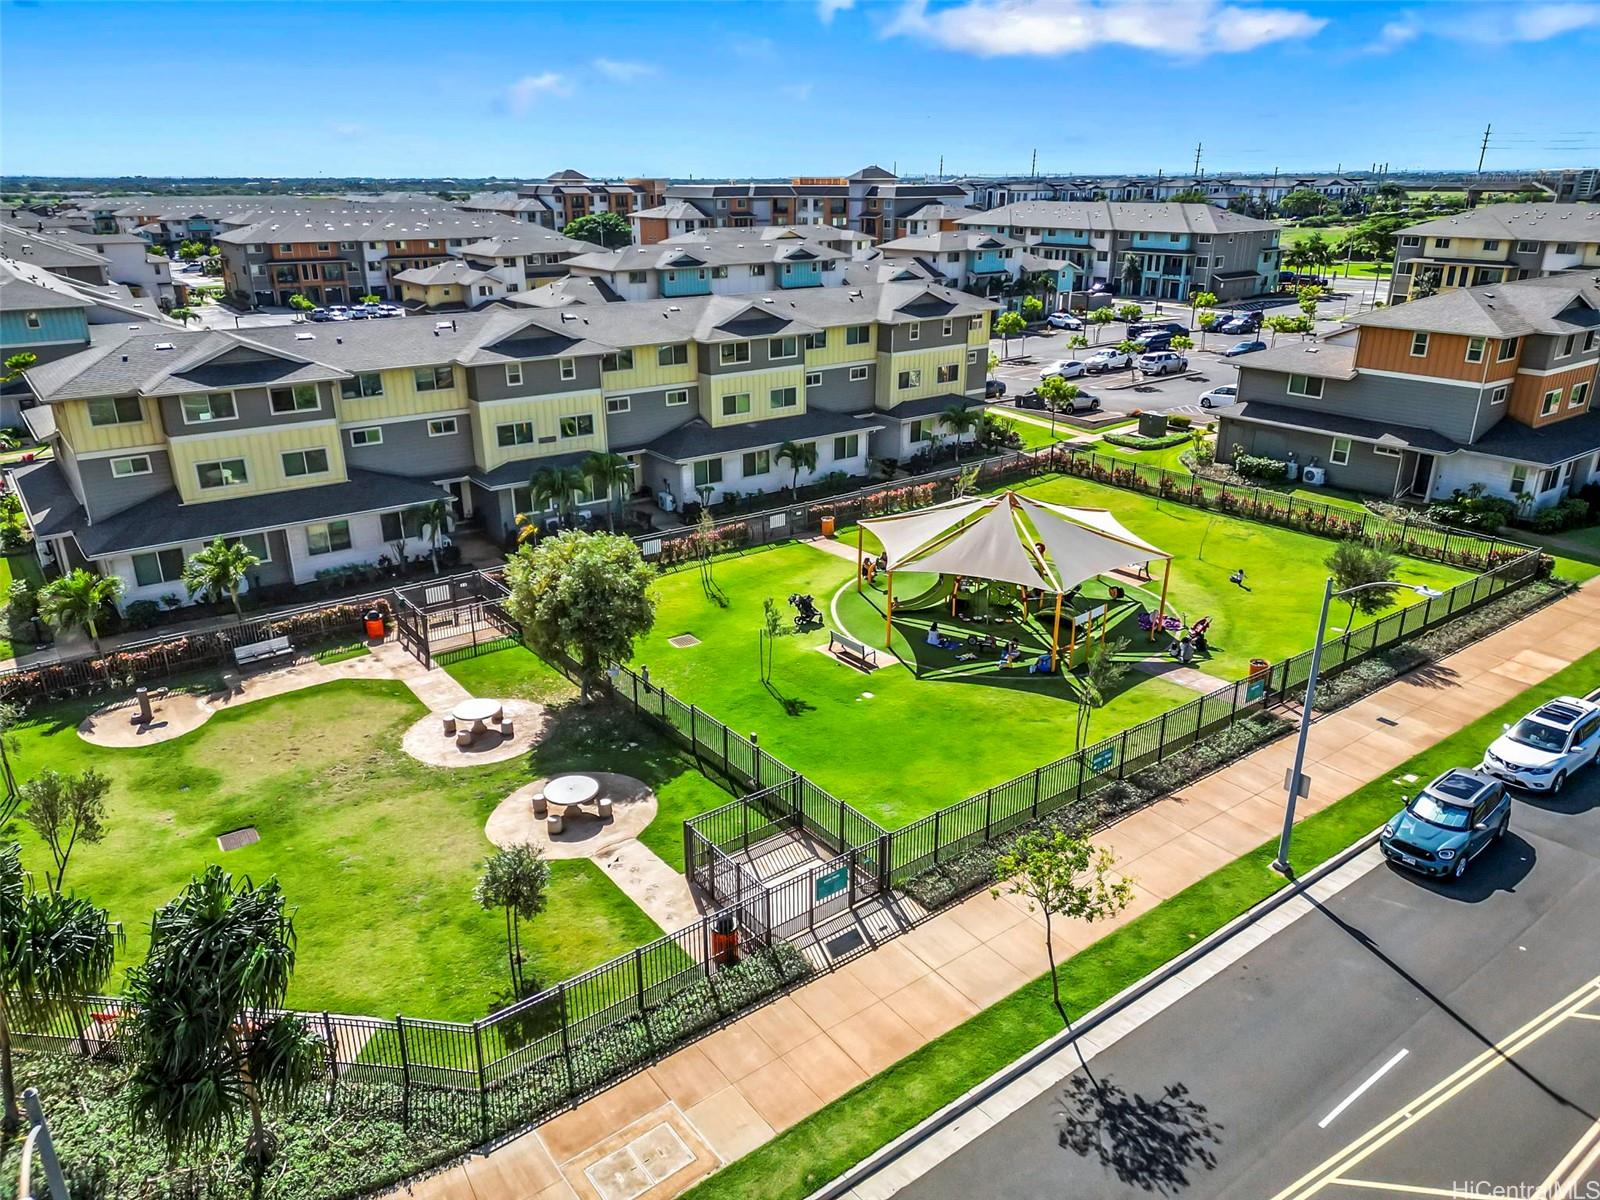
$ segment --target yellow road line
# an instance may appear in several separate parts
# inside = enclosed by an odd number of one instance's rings
[[[1596,1021],[1600,1021],[1600,1014],[1579,1012],[1572,1014],[1573,1019]]]
[[[1494,1044],[1360,1136],[1274,1196],[1272,1200],[1303,1200],[1316,1194],[1347,1169],[1365,1160],[1409,1127],[1417,1123],[1499,1065],[1589,1004],[1600,991],[1600,977],[1596,977],[1548,1008],[1502,1040]]]
[[[1411,1196],[1438,1197],[1446,1197],[1450,1200],[1460,1200],[1463,1194],[1455,1189],[1443,1189],[1405,1184],[1397,1184],[1380,1181],[1366,1180],[1339,1177],[1326,1181],[1332,1185],[1391,1192]]]
[[[1578,1176],[1600,1156],[1600,1118],[1588,1127],[1545,1179],[1533,1195],[1535,1200],[1549,1200],[1576,1194],[1573,1186]],[[1588,1155],[1584,1156],[1585,1147],[1589,1147]],[[1584,1160],[1574,1165],[1581,1155]]]

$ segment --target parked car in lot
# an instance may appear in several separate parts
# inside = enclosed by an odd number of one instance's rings
[[[365,307],[360,305],[351,307],[347,310],[349,319],[354,320],[366,320],[373,316]]]
[[[1258,332],[1260,328],[1260,323],[1234,318],[1221,323],[1214,328],[1213,332],[1232,335],[1251,334]]]
[[[399,316],[404,316],[404,311],[401,306],[389,303],[380,303],[377,307],[377,316],[384,318]]]
[[[1081,331],[1084,327],[1083,321],[1068,312],[1062,311],[1051,314],[1047,319],[1047,324],[1054,328],[1073,331]]]
[[[1100,410],[1102,402],[1099,397],[1087,392],[1080,392],[1076,397],[1062,405],[1057,411],[1069,413],[1095,412]],[[1041,410],[1046,410],[1050,407],[1046,400],[1036,392],[1031,392],[1017,398],[1015,405],[1019,408]]]
[[[326,308],[318,307],[311,310],[308,315],[308,319],[314,322],[326,322],[332,320],[332,316]]]
[[[1201,407],[1207,409],[1232,405],[1237,402],[1237,386],[1231,384],[1217,386],[1201,394],[1198,401]]]
[[[327,307],[328,319],[334,321],[347,321],[351,319],[349,307],[342,305],[334,305]]]
[[[1392,862],[1421,874],[1462,878],[1471,862],[1486,848],[1503,837],[1509,826],[1511,799],[1503,783],[1479,771],[1456,768],[1442,774],[1405,803],[1405,807],[1385,825],[1378,840],[1383,854]]]
[[[1235,357],[1267,349],[1267,343],[1260,340],[1249,340],[1237,343],[1224,352],[1223,357]]]
[[[1002,398],[1006,395],[1007,387],[1004,381],[997,379],[988,379],[985,385],[985,399],[992,399]]]
[[[1168,350],[1171,346],[1173,335],[1164,331],[1146,333],[1132,339],[1139,353]]]
[[[1041,373],[1041,379],[1056,376],[1066,379],[1078,378],[1085,374],[1085,364],[1079,360],[1069,359],[1067,360],[1058,360],[1046,366]]]
[[[1513,725],[1506,726],[1504,734],[1491,744],[1484,756],[1482,771],[1515,786],[1535,791],[1559,792],[1574,772],[1595,761],[1600,745],[1600,691],[1586,698],[1562,697],[1548,702]]]
[[[1129,327],[1129,336],[1134,338],[1148,334],[1166,334],[1170,336],[1190,334],[1189,328],[1178,322],[1147,321],[1131,323]]]
[[[1097,374],[1130,367],[1133,361],[1133,355],[1119,350],[1109,349],[1091,355],[1083,361],[1086,372],[1090,374]]]
[[[1187,372],[1189,363],[1185,356],[1172,351],[1161,351],[1141,354],[1138,360],[1138,367],[1141,372],[1148,375],[1165,375]]]

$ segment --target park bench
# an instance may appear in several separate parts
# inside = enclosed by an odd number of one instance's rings
[[[828,650],[837,657],[865,670],[875,670],[877,666],[875,651],[860,641],[834,631],[830,631]]]
[[[236,663],[241,669],[262,662],[269,662],[282,658],[292,658],[296,654],[287,637],[281,636],[262,641],[234,646],[233,655]]]

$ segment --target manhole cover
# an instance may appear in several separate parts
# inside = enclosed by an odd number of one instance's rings
[[[232,851],[259,842],[260,836],[256,827],[250,826],[231,831],[218,836],[217,841],[221,850],[225,852]]]
[[[685,633],[669,638],[669,644],[676,648],[687,648],[699,644],[701,640],[689,633]]]

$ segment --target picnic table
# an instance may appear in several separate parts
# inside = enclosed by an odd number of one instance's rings
[[[452,710],[452,716],[458,724],[467,726],[473,735],[481,734],[486,731],[487,721],[501,721],[503,714],[503,706],[498,700],[473,698],[461,702]]]
[[[552,780],[545,786],[544,793],[547,804],[558,805],[565,809],[579,807],[592,801],[597,797],[600,789],[598,781],[586,775],[565,775]]]

